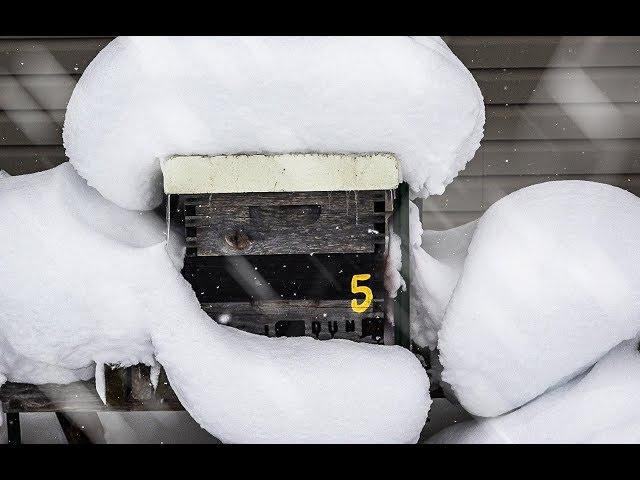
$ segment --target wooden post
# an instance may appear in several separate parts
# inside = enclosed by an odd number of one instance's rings
[[[13,445],[21,444],[21,433],[20,424],[19,413],[15,412],[10,412],[6,414],[8,437],[8,444]]]
[[[407,183],[403,182],[398,186],[395,202],[393,219],[394,231],[401,239],[401,254],[402,264],[400,272],[406,284],[406,291],[399,290],[395,300],[394,307],[394,329],[395,343],[404,347],[410,350],[410,288],[411,284],[410,267],[410,241],[409,234],[410,230],[409,221],[409,187]]]

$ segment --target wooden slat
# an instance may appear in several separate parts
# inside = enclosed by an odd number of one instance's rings
[[[54,111],[0,111],[0,147],[6,146],[29,145],[62,145],[62,128],[64,121],[64,111],[56,110]]]
[[[165,370],[161,368],[156,391],[152,387],[150,376],[150,367],[141,364],[126,368],[113,368],[105,366],[106,397],[108,409],[124,411],[171,411],[184,410],[176,394],[170,386]]]
[[[485,140],[574,139],[599,139],[636,138],[640,137],[640,103],[628,104],[578,104],[556,105],[548,104],[508,105],[488,105],[486,109]]]
[[[192,286],[199,301],[205,303],[225,301],[249,301],[253,298],[269,297],[277,299],[304,300],[352,299],[353,295],[351,288],[352,275],[368,273],[371,277],[366,284],[376,296],[384,296],[383,274],[384,270],[384,256],[380,254],[336,254],[253,256],[232,256],[186,257],[182,273]]]
[[[585,175],[548,175],[544,176],[532,175],[510,176],[462,177],[455,179],[453,183],[448,186],[444,194],[439,196],[433,196],[425,200],[423,209],[427,212],[435,211],[444,212],[472,212],[483,211],[496,201],[514,191],[535,184],[549,181],[566,180],[584,180],[604,183],[620,187],[640,196],[640,175],[603,175],[587,174]]]
[[[0,75],[0,110],[65,110],[78,79],[79,75],[26,75],[22,76]]]
[[[371,343],[382,343],[386,338],[386,343],[394,343],[388,324],[380,339],[368,335],[365,326],[369,319],[379,319],[384,322],[384,300],[375,298],[368,310],[362,313],[355,313],[351,307],[350,300],[344,300],[327,300],[319,302],[305,301],[275,301],[253,302],[206,303],[202,305],[204,311],[217,321],[223,317],[225,324],[256,334],[267,334],[272,337],[278,336],[278,322],[286,321],[301,321],[305,323],[304,336],[310,336],[322,340],[338,338]],[[320,332],[314,333],[312,327],[314,321]],[[348,321],[353,328],[352,332],[347,330]]]
[[[533,68],[560,67],[599,67],[640,66],[640,37],[635,36],[599,37],[584,37],[580,36],[566,37],[537,36],[453,36],[444,38],[451,49],[469,69],[504,68]]]
[[[101,411],[110,410],[102,402],[97,394],[93,380],[86,382],[76,382],[66,385],[53,384],[37,385],[18,383],[5,383],[0,389],[0,399],[4,412],[44,412],[63,411],[80,412]]]
[[[374,201],[384,201],[385,191],[359,191],[355,192],[311,192],[281,193],[269,192],[258,194],[221,194],[206,196],[203,202],[195,206],[195,215],[204,218],[196,228],[195,236],[187,235],[187,248],[197,248],[197,254],[202,256],[235,255],[267,255],[313,253],[366,253],[375,251],[375,244],[384,240],[384,212],[374,214]],[[185,215],[188,224],[192,224],[195,219],[189,219],[192,214],[187,211]],[[232,240],[240,235],[245,239],[240,243]]]
[[[35,74],[39,75],[62,74],[81,74],[100,50],[110,42],[113,37],[102,37],[100,38],[49,38],[27,39],[0,39],[0,73],[7,73],[15,75]]]
[[[611,68],[596,68],[506,69],[474,70],[473,74],[481,90],[486,104],[563,103],[604,103],[608,102],[631,103],[640,101],[640,67],[613,67]]]
[[[54,167],[68,160],[62,146],[0,146],[0,170],[4,170],[11,175],[17,175],[33,173]]]

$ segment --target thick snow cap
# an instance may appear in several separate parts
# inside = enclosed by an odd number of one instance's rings
[[[446,311],[438,343],[445,381],[450,383],[462,405],[472,414],[482,416],[497,416],[520,406],[554,386],[565,382],[585,370],[620,342],[634,337],[640,328],[640,199],[627,191],[609,185],[584,181],[560,181],[543,183],[522,189],[505,197],[490,207],[479,220],[468,250],[462,273]]]
[[[117,38],[101,51],[87,69],[74,90],[67,109],[64,131],[65,151],[78,172],[105,197],[128,209],[152,209],[160,203],[162,196],[160,160],[176,154],[206,154],[318,152],[331,153],[389,152],[399,157],[404,180],[420,195],[440,194],[478,149],[484,122],[484,108],[480,91],[469,72],[438,37],[339,37],[249,37],[156,37],[148,38]]]

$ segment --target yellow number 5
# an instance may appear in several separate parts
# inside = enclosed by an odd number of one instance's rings
[[[358,303],[357,299],[352,299],[351,303],[351,307],[354,312],[358,313],[362,313],[366,311],[369,307],[373,299],[373,294],[371,289],[366,286],[362,286],[358,285],[358,281],[365,281],[371,278],[371,274],[357,274],[353,276],[351,282],[351,291],[355,294],[360,293],[364,293],[365,297],[362,303]]]

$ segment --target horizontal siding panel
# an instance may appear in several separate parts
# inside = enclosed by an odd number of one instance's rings
[[[640,102],[629,104],[576,104],[556,105],[552,104],[504,105],[488,105],[486,109],[485,140],[595,139],[640,138]]]
[[[441,195],[434,195],[428,198],[423,201],[423,211],[456,212],[454,211],[464,212],[481,211],[484,209],[483,202],[483,180],[487,177],[467,177],[459,176],[453,180],[453,182],[446,187],[445,192]]]
[[[515,69],[476,70],[472,73],[483,93],[485,104],[564,103],[604,103],[608,102],[631,103],[640,101],[640,67],[615,68],[603,68],[569,69],[565,68],[551,69]]]
[[[600,175],[588,174],[586,175],[553,175],[539,176],[535,175],[509,176],[457,177],[447,188],[443,195],[428,197],[423,204],[423,210],[429,212],[433,211],[448,212],[475,212],[484,210],[501,198],[515,191],[528,186],[549,181],[568,180],[585,180],[614,185],[640,196],[640,175]]]
[[[585,37],[577,36],[568,37],[534,36],[454,36],[442,37],[464,65],[471,69],[571,67],[640,67],[640,36]]]
[[[62,127],[64,120],[64,111],[55,110],[46,112],[42,111],[0,111],[0,148],[4,146],[35,145],[62,145]]]
[[[640,104],[623,104],[611,105],[589,104],[574,104],[565,106],[553,105],[532,105],[488,106],[486,111],[485,140],[522,140],[571,139],[630,139],[640,137]],[[23,135],[24,127],[31,126],[30,130],[35,132],[32,143],[37,144],[61,144],[61,139],[59,126],[63,123],[64,110],[44,111],[8,111],[0,112],[0,131],[4,138],[0,140],[0,145],[21,145],[29,143],[29,137]]]
[[[626,139],[624,140],[575,140],[533,141],[527,140],[483,141],[475,156],[460,174],[464,176],[499,175],[537,175],[562,174],[640,174],[640,139]]]
[[[611,69],[569,69],[483,70],[475,71],[474,75],[488,104],[553,103],[594,103],[611,101],[631,103],[640,100],[640,68],[615,68]],[[34,75],[0,76],[0,108],[17,110],[26,109],[65,109],[79,75]]]
[[[62,146],[24,146],[22,147],[0,147],[0,170],[3,170],[12,175],[19,175],[33,173],[52,168],[68,160]]]
[[[19,75],[35,74],[39,75],[54,74],[81,74],[101,49],[111,41],[113,37],[101,37],[99,38],[51,38],[21,39],[0,39],[0,73]]]
[[[62,110],[66,109],[69,99],[78,80],[79,75],[24,75],[20,76],[0,76],[0,110]]]
[[[424,229],[433,230],[444,230],[465,224],[478,218],[482,215],[482,212],[448,212],[444,213],[435,211],[436,212],[423,212],[422,224]]]

